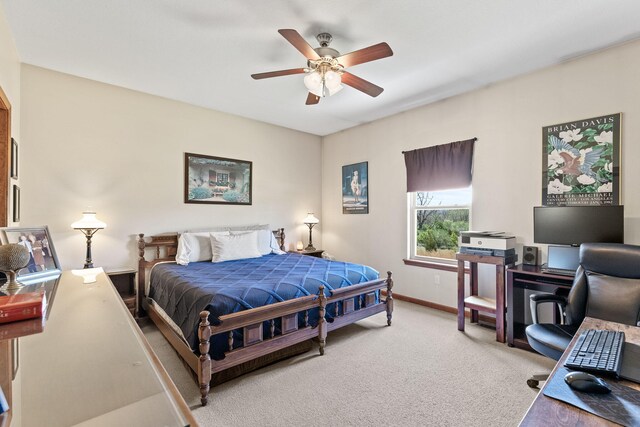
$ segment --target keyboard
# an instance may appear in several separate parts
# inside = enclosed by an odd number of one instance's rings
[[[590,329],[583,332],[578,339],[565,363],[565,367],[595,372],[601,374],[614,374],[619,377],[622,362],[622,352],[625,339],[624,332],[605,330]]]
[[[564,269],[550,268],[545,267],[541,269],[543,273],[560,275],[574,277],[576,272],[575,270],[568,270]]]

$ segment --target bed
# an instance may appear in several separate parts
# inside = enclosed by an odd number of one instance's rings
[[[257,258],[235,260],[216,263],[202,261],[183,266],[175,263],[178,240],[178,234],[157,235],[145,240],[144,234],[138,234],[139,260],[137,300],[138,315],[146,313],[197,376],[201,394],[201,404],[206,406],[213,375],[313,339],[317,339],[321,356],[325,352],[327,333],[333,330],[381,312],[386,312],[387,324],[391,326],[393,307],[392,274],[388,271],[386,278],[378,278],[378,272],[367,266],[327,260],[291,253],[265,255]],[[284,249],[284,229],[279,229],[273,232],[277,238],[280,249]],[[147,260],[149,249],[153,249],[153,255]],[[387,297],[380,295],[383,288]]]

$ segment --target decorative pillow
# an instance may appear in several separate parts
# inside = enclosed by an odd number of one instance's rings
[[[235,235],[244,234],[253,232],[257,233],[257,240],[258,250],[261,255],[266,255],[272,253],[279,254],[283,254],[286,252],[281,251],[278,246],[277,241],[273,233],[268,225],[266,225],[265,228],[252,231],[230,231],[230,234]]]
[[[176,262],[181,265],[187,265],[191,262],[206,261],[210,261],[212,258],[212,253],[210,237],[211,234],[217,234],[228,235],[229,231],[221,231],[217,232],[182,233],[178,241],[178,244],[176,256]]]
[[[258,246],[258,238],[256,230],[247,233],[237,234],[226,234],[210,233],[210,238],[212,254],[211,262],[220,262],[239,259],[252,258],[256,258],[261,256]]]

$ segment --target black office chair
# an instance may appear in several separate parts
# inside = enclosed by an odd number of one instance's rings
[[[533,324],[526,328],[526,333],[530,346],[539,353],[558,361],[586,316],[631,325],[640,325],[640,246],[606,243],[585,243],[580,246],[580,264],[576,272],[572,287],[567,297],[547,294],[535,294],[530,296],[531,310]],[[556,303],[561,314],[561,324],[538,324],[537,306],[543,303]],[[535,375],[526,382],[531,387],[537,387],[539,382],[547,379],[549,375]]]

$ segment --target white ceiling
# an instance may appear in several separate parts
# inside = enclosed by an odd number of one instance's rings
[[[22,62],[315,134],[326,135],[483,86],[640,36],[640,0],[324,0],[97,0],[0,0],[10,25]],[[395,52],[392,57],[348,68],[352,73],[386,89],[375,99],[349,87],[314,106],[304,105],[307,93],[300,74],[256,81],[249,77],[252,73],[304,67],[307,60],[276,31],[283,28],[296,29],[315,48],[315,35],[326,30],[335,37],[331,46],[344,54],[385,40]]]

